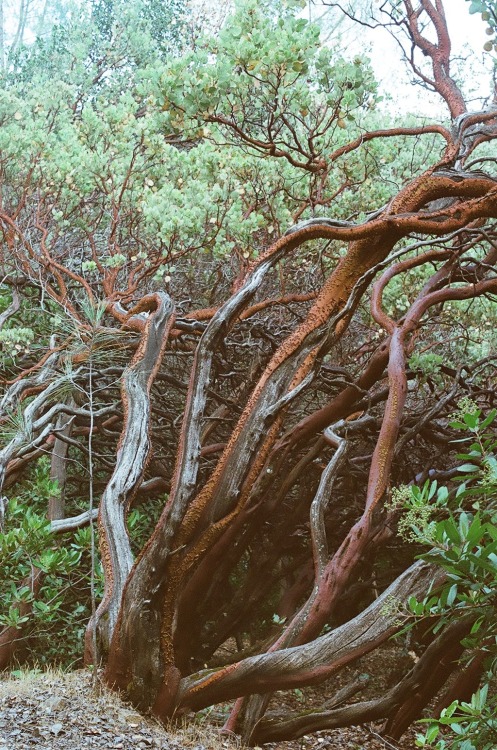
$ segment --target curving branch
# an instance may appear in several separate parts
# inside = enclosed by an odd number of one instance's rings
[[[96,508],[90,513],[89,511],[85,511],[79,515],[66,518],[56,519],[51,521],[50,528],[53,533],[62,533],[75,530],[87,525],[98,518],[98,509]]]
[[[470,627],[467,621],[457,621],[451,624],[436,637],[428,647],[411,671],[396,685],[379,698],[359,702],[329,710],[309,711],[293,716],[281,715],[276,712],[269,712],[256,727],[252,740],[258,744],[297,739],[309,733],[323,730],[327,730],[381,720],[402,712],[403,704],[408,703],[413,695],[423,692],[423,707],[426,700],[426,693],[433,695],[450,673],[453,661],[463,649],[460,644]],[[400,726],[389,721],[383,731],[384,736],[393,739],[399,739],[402,733]],[[419,710],[412,713],[411,720],[419,718]]]
[[[15,314],[19,310],[20,306],[20,298],[17,287],[12,287],[12,302],[0,316],[0,329],[3,327],[7,320]]]
[[[362,224],[319,219],[301,224],[270,247],[252,267],[230,302],[214,314],[202,337],[191,381],[171,497],[152,536],[130,574],[124,591],[121,610],[105,676],[110,683],[129,688],[133,700],[164,718],[173,711],[179,678],[174,649],[178,599],[193,569],[241,515],[253,497],[253,490],[277,437],[287,394],[304,381],[316,365],[318,354],[345,331],[349,317],[342,315],[360,279],[387,258],[397,241],[412,231],[439,236],[462,229],[471,221],[484,215],[497,215],[497,186],[494,180],[478,174],[459,173],[444,168],[438,172],[434,167],[407,186],[384,210]],[[304,320],[275,352],[251,394],[209,479],[198,489],[195,480],[200,454],[199,425],[203,415],[212,347],[222,340],[231,320],[236,319],[270,265],[307,241],[319,238],[351,241],[350,247],[326,282]],[[364,516],[355,525],[327,567],[318,596],[300,636],[302,641],[313,637],[320,630],[367,545],[378,531],[376,508],[385,492],[405,394],[404,340],[409,330],[402,328],[391,337],[389,375],[392,384],[380,438],[373,463]],[[441,198],[454,198],[454,203],[441,210],[419,210]],[[137,644],[133,634],[137,631],[148,634]],[[147,607],[136,609],[135,601],[147,601]],[[155,675],[152,684],[146,675]]]
[[[104,596],[96,612],[95,620],[90,623],[87,630],[87,658],[97,662],[97,654],[93,653],[93,628],[97,629],[99,643],[104,652],[108,650],[115,626],[124,587],[133,563],[133,559],[126,526],[126,515],[130,502],[140,483],[150,454],[150,390],[161,361],[167,342],[169,332],[174,322],[174,308],[169,296],[164,293],[158,293],[146,302],[151,310],[142,340],[130,365],[124,372],[122,380],[122,398],[125,412],[123,428],[116,458],[116,466],[100,501],[99,524],[101,552],[106,574]]]
[[[285,160],[294,167],[266,191],[266,165],[256,169],[253,192],[241,199],[254,246],[260,247],[275,230],[251,221],[256,212],[279,228],[280,216],[272,201],[284,202],[298,221],[250,263],[242,246],[221,260],[204,253],[200,278],[192,273],[191,253],[230,236],[229,200],[201,216],[196,239],[186,240],[178,230],[150,235],[150,216],[138,206],[142,166],[160,169],[140,129],[118,174],[93,174],[94,192],[83,191],[59,213],[60,202],[72,183],[44,185],[42,146],[15,183],[16,155],[2,155],[1,169],[7,186],[1,195],[0,231],[7,284],[38,295],[47,319],[57,305],[75,327],[37,361],[31,352],[12,363],[0,405],[0,419],[8,438],[0,453],[0,487],[17,481],[41,454],[52,456],[52,475],[79,486],[88,467],[90,501],[86,512],[67,519],[52,497],[49,513],[54,535],[94,522],[93,493],[101,494],[98,525],[105,580],[104,596],[87,629],[87,660],[104,661],[106,682],[140,708],[162,719],[225,700],[237,700],[227,725],[249,742],[278,741],[322,728],[386,718],[390,735],[398,736],[451,671],[461,643],[456,627],[443,631],[402,681],[377,699],[286,717],[278,712],[265,713],[272,691],[316,684],[380,645],[408,621],[408,598],[424,595],[444,577],[436,568],[418,562],[391,581],[412,559],[408,550],[394,562],[396,572],[367,570],[381,544],[394,535],[387,499],[391,483],[404,477],[453,476],[445,467],[449,431],[442,416],[458,390],[493,407],[493,354],[480,366],[442,364],[440,378],[415,381],[406,364],[412,351],[454,351],[432,332],[439,316],[446,326],[444,303],[497,294],[496,179],[479,170],[496,161],[467,160],[477,144],[497,137],[497,111],[468,114],[450,70],[450,45],[442,0],[403,0],[382,5],[394,28],[408,33],[412,69],[449,104],[453,124],[366,130],[349,141],[334,128],[348,96],[337,81],[336,108],[318,97],[308,110],[287,110],[276,65],[272,93],[255,102],[236,101],[234,88],[219,106],[188,119],[192,126],[210,118],[220,126],[210,135],[220,153],[219,133],[228,134],[229,148]],[[344,191],[358,190],[359,155],[367,151],[366,171],[372,168],[376,139],[427,138],[438,153],[433,164],[394,193],[388,202],[357,220],[317,216],[300,221],[306,210],[335,204]],[[126,517],[132,502],[154,511],[161,501],[163,512],[135,561]],[[388,283],[415,287],[401,315],[390,314],[384,303]],[[178,272],[162,278],[178,294],[181,317],[175,318],[172,300],[158,289],[157,271],[179,261]],[[0,659],[25,633],[0,633]],[[96,323],[86,304],[99,300],[98,313],[115,319],[113,328]],[[392,181],[403,180],[406,159],[388,168]],[[212,262],[218,275],[210,290],[204,287]],[[66,122],[80,123],[81,97]],[[368,608],[356,615],[364,596],[367,602],[388,586]],[[363,314],[370,292],[373,326]],[[271,625],[270,607],[287,618]],[[183,153],[192,168],[199,152]],[[91,354],[112,356],[111,366]],[[431,67],[417,63],[421,51]],[[235,640],[238,652],[224,653]],[[412,451],[404,447],[416,435]]]
[[[304,606],[300,610],[297,617],[293,618],[290,625],[269,649],[268,653],[290,646],[299,641],[299,635],[306,623],[313,605],[320,592],[320,584],[325,573],[329,555],[328,550],[328,543],[325,525],[325,512],[330,501],[333,488],[338,472],[346,456],[347,446],[347,440],[336,433],[345,427],[345,422],[340,422],[327,428],[324,432],[324,440],[335,449],[335,453],[322,473],[319,485],[310,507],[310,528],[314,573],[314,582],[312,591]],[[249,718],[250,725],[257,725],[258,721],[269,701],[270,696],[256,695],[251,698],[245,710],[245,719]],[[235,705],[225,726],[226,731],[234,731],[240,711],[244,708],[243,700],[238,700]],[[251,741],[251,735],[245,738]]]
[[[59,376],[44,388],[26,407],[19,418],[20,424],[18,424],[15,415],[10,415],[16,432],[4,448],[0,452],[0,491],[3,486],[8,466],[12,460],[32,450],[42,444],[55,427],[51,420],[64,407],[56,405],[40,416],[38,416],[42,410],[68,382],[68,376]],[[4,399],[14,400],[19,398],[21,392],[26,392],[25,383],[22,388],[16,388],[8,391]]]
[[[390,279],[400,272],[420,265],[428,260],[445,259],[452,254],[449,250],[432,250],[420,256],[401,261],[385,271],[374,287],[372,298],[372,312],[375,319],[386,328],[390,336],[389,341],[388,372],[389,392],[379,435],[372,457],[363,515],[352,527],[332,558],[326,561],[321,557],[320,574],[307,601],[269,651],[307,641],[315,637],[330,616],[353,571],[361,560],[365,550],[381,529],[379,514],[387,490],[407,392],[406,361],[407,337],[417,326],[423,315],[429,307],[447,299],[464,299],[476,294],[497,289],[497,278],[485,280],[470,286],[429,292],[430,284],[425,287],[401,323],[397,324],[381,310],[381,293]],[[244,710],[245,741],[252,741],[251,733],[258,724],[267,702],[267,697],[253,696]],[[242,706],[238,701],[228,723],[228,728],[233,729]],[[434,276],[433,286],[447,278],[447,268]]]
[[[406,619],[402,609],[409,595],[421,597],[430,589],[443,581],[444,575],[435,567],[422,562],[417,562],[391,584],[371,605],[352,620],[307,644],[252,657],[218,670],[205,670],[181,679],[177,705],[196,710],[237,696],[318,684],[328,678],[340,669],[384,642],[400,628]]]
[[[0,402],[0,419],[4,419],[10,413],[14,412],[21,401],[27,394],[39,391],[56,375],[56,367],[60,355],[60,351],[52,346],[40,366],[35,370],[36,374],[29,376],[24,372],[24,376],[18,379],[8,387]]]
[[[451,42],[447,27],[443,3],[439,0],[434,3],[430,0],[420,0],[420,4],[416,10],[410,0],[403,0],[406,11],[405,27],[412,42],[411,54],[408,58],[410,65],[417,76],[437,92],[445,100],[453,120],[466,112],[466,105],[463,95],[450,73],[451,51]],[[416,63],[414,57],[414,53],[417,49],[430,59],[432,68],[432,76],[428,77]],[[431,27],[435,31],[436,41],[432,42],[423,32],[420,21],[424,14],[428,17]]]

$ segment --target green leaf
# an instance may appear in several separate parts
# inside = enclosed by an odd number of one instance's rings
[[[469,544],[474,544],[480,539],[482,532],[482,525],[480,519],[477,514],[473,519],[469,528],[466,538]]]
[[[457,420],[449,422],[449,426],[455,429],[466,429],[466,424],[460,421]],[[453,442],[464,442],[468,439],[466,438],[462,438],[464,439],[460,439],[452,441]]]
[[[470,430],[474,430],[477,427],[479,419],[479,412],[475,413],[466,413],[463,415],[463,419],[466,425]]]
[[[428,729],[425,736],[428,743],[432,743],[437,737],[439,733],[439,728],[437,724],[432,724]]]
[[[494,420],[497,415],[497,409],[492,409],[487,416],[483,421],[480,426],[480,429],[485,430]]]
[[[441,720],[449,719],[452,717],[459,705],[459,701],[455,700],[448,706],[442,710],[441,715]],[[446,720],[444,723],[448,723]]]
[[[442,486],[438,488],[437,495],[437,504],[440,505],[444,505],[447,500],[449,493],[448,489],[446,486]]]
[[[470,519],[467,513],[461,512],[459,519],[459,527],[460,535],[462,539],[466,539],[468,532],[470,524]]]
[[[464,473],[479,471],[480,467],[473,464],[467,463],[457,467],[457,471]]]
[[[413,596],[409,598],[408,603],[409,608],[415,615],[420,616],[424,615],[425,609],[425,602],[420,602]]]
[[[450,589],[447,596],[447,604],[448,606],[452,606],[457,596],[458,589],[458,585],[457,584],[453,584]]]
[[[473,624],[470,633],[472,635],[476,634],[481,628],[482,625],[484,621],[484,616],[480,616]]]
[[[471,0],[469,11],[470,14],[474,14],[483,12],[485,8],[483,2],[480,1],[482,0]]]
[[[450,518],[440,524],[440,528],[446,534],[448,538],[451,542],[456,544],[460,542],[460,537],[459,530],[453,517]]]
[[[437,490],[438,485],[436,480],[434,480],[429,487],[428,494],[428,500],[431,500],[434,496]]]

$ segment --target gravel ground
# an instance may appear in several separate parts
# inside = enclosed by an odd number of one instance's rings
[[[91,675],[83,670],[65,675],[50,674],[35,676],[29,676],[19,680],[7,680],[0,683],[0,750],[80,750],[87,749],[138,750],[152,748],[163,750],[229,750],[236,746],[221,737],[213,730],[208,731],[193,727],[180,733],[168,732],[158,724],[142,716],[122,702],[115,694],[105,691],[99,696],[95,695],[91,685]]]
[[[117,695],[104,691],[98,697],[92,689],[90,673],[82,670],[68,674],[50,673],[0,681],[0,750],[87,750],[137,750],[158,748],[162,750],[233,750],[240,747],[236,741],[222,737],[215,728],[192,723],[181,730],[168,731],[160,725],[140,715],[121,701]],[[415,747],[412,734],[401,746],[387,743],[370,727],[369,729],[349,728],[305,737],[297,741],[266,745],[271,750],[393,750],[410,750]]]

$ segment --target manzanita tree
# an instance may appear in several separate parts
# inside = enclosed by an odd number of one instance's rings
[[[103,667],[105,682],[160,719],[234,700],[226,725],[252,743],[294,738],[311,731],[385,719],[390,737],[399,737],[455,670],[469,620],[448,622],[415,663],[382,695],[342,705],[359,688],[354,684],[321,711],[289,714],[268,710],[271,693],[320,683],[386,642],[413,613],[407,604],[444,580],[444,570],[398,546],[390,487],[450,472],[450,414],[461,392],[491,407],[495,369],[492,323],[495,319],[497,184],[493,143],[497,135],[496,105],[471,113],[451,70],[451,47],[442,0],[382,4],[390,22],[411,39],[413,69],[448,108],[448,122],[386,122],[368,59],[344,57],[338,48],[320,45],[319,28],[295,14],[289,3],[248,1],[237,7],[215,40],[193,36],[193,49],[179,55],[177,44],[164,51],[162,35],[153,34],[140,3],[122,3],[102,37],[91,25],[57,33],[57,55],[41,44],[32,50],[21,71],[5,78],[0,103],[1,230],[5,301],[2,341],[17,346],[17,357],[5,356],[2,406],[7,434],[0,456],[0,477],[9,495],[41,455],[49,454],[55,487],[48,509],[54,540],[97,517],[105,591],[87,626],[86,659]],[[30,561],[21,617],[0,633],[0,657],[10,658],[43,583],[43,562]],[[135,534],[129,511],[137,504],[150,519]]]

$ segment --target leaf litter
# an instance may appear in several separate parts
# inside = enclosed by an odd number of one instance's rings
[[[157,722],[138,713],[111,691],[102,688],[98,696],[92,686],[92,675],[86,669],[68,673],[25,673],[18,679],[8,678],[0,681],[0,750],[167,750],[240,750],[241,746],[237,738],[228,738],[220,733],[219,728],[207,723],[188,722],[181,727],[166,728]],[[372,728],[352,727],[305,736],[299,740],[264,745],[269,750],[384,750],[413,748],[413,737],[405,744],[393,745],[387,742]]]

